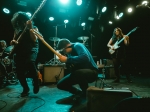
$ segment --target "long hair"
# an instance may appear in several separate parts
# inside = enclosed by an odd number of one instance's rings
[[[122,38],[124,34],[123,34],[122,30],[118,27],[114,29],[112,39],[115,40],[117,39],[117,35],[115,33],[116,29],[117,31],[118,29],[119,33],[118,37],[121,38]]]
[[[15,30],[23,30],[23,28],[24,28],[27,21],[30,20],[30,16],[28,16],[25,12],[19,11],[14,14],[12,19],[11,20],[12,25]]]

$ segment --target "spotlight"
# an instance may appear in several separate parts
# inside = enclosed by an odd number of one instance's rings
[[[78,6],[82,4],[82,0],[77,0],[76,3]]]
[[[65,24],[69,22],[68,20],[64,20],[64,22]]]
[[[81,22],[81,26],[85,26],[85,25],[84,21],[82,24]]]
[[[112,24],[112,21],[109,21],[109,24]]]
[[[143,0],[142,5],[145,5],[145,7],[148,3],[148,1],[144,1]]]
[[[123,15],[122,11],[119,15],[119,17],[120,19]]]
[[[8,14],[10,13],[9,9],[5,8],[3,8],[3,11]]]
[[[128,8],[128,12],[132,12],[132,8]]]
[[[49,20],[52,21],[54,20],[54,17],[49,17]]]
[[[116,16],[116,19],[120,19],[120,17],[118,16]]]
[[[61,3],[66,4],[70,1],[68,0],[59,0]]]
[[[103,7],[102,10],[102,12],[105,12],[107,9],[107,7]]]

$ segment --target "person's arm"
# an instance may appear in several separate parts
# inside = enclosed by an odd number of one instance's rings
[[[29,30],[30,36],[34,43],[35,42],[37,42],[35,41],[39,38],[29,29],[33,29],[32,21],[28,20],[26,23]],[[34,28],[34,30],[38,32],[38,28]]]
[[[19,43],[16,41],[16,35],[17,37],[16,32],[14,32],[14,36],[12,41],[11,39],[10,45],[15,45]]]
[[[129,44],[129,36],[125,35],[123,36],[125,36],[124,43],[124,44],[128,46]]]
[[[113,38],[111,38],[108,43],[107,46],[108,47],[112,49],[113,49],[112,41],[113,43],[112,39]]]

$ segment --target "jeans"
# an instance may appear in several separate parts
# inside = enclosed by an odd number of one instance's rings
[[[83,95],[86,95],[86,91],[88,87],[88,83],[92,83],[93,82],[97,79],[98,73],[96,70],[86,69],[79,69],[75,71],[70,74],[67,75],[63,78],[57,83],[57,88],[63,90],[71,92],[72,94],[76,94],[77,90],[74,86],[73,88],[73,85],[78,84],[79,84],[80,87],[82,91]]]

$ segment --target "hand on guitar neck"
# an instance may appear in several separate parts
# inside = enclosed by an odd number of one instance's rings
[[[67,61],[67,57],[63,55],[62,55],[57,51],[54,49],[46,42],[41,34],[33,29],[30,29],[30,31],[34,33],[43,43],[44,44],[57,56],[57,60],[58,58],[61,62],[65,63]]]

